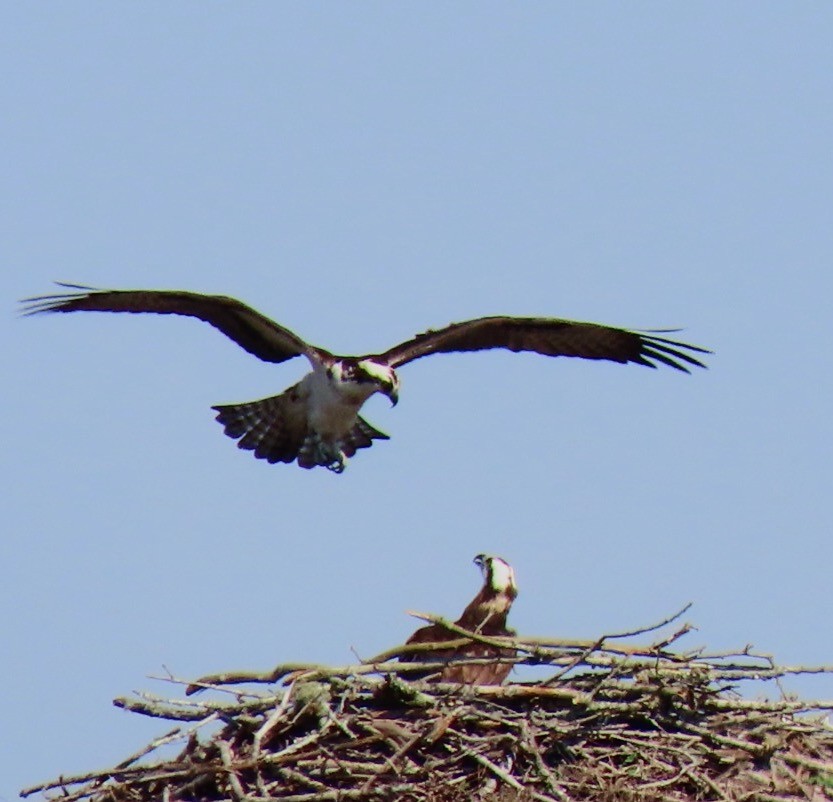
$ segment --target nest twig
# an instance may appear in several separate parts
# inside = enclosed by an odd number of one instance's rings
[[[235,671],[188,682],[169,676],[166,681],[187,685],[187,697],[171,699],[144,693],[114,701],[119,707],[181,724],[110,770],[57,779],[22,791],[73,802],[168,800],[318,802],[385,799],[443,802],[486,799],[503,800],[812,800],[833,799],[833,731],[823,714],[833,709],[833,701],[803,701],[781,694],[775,700],[751,699],[741,686],[801,673],[833,673],[833,667],[778,666],[772,658],[746,648],[734,653],[672,652],[670,646],[691,629],[687,625],[646,646],[620,642],[672,624],[685,610],[650,627],[584,642],[536,638],[481,638],[433,616],[419,616],[446,625],[464,644],[473,639],[516,650],[512,663],[546,666],[548,676],[542,681],[474,687],[407,679],[437,669],[426,644],[397,647],[360,664],[338,667],[288,663],[263,674]],[[183,745],[175,758],[153,757],[179,740]],[[396,656],[426,654],[422,662],[398,662]],[[219,700],[194,693],[207,687],[222,692]]]

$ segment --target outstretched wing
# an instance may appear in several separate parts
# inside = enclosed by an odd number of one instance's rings
[[[75,292],[41,296],[24,299],[24,313],[28,315],[44,312],[102,311],[115,312],[169,314],[194,317],[209,323],[250,353],[267,362],[279,363],[299,355],[309,355],[315,350],[293,333],[239,301],[230,297],[207,295],[183,291],[127,290],[105,290],[58,282],[59,286],[75,290]]]
[[[614,361],[621,363],[631,362],[655,368],[658,362],[688,373],[688,366],[706,367],[693,353],[702,354],[712,353],[706,349],[658,336],[677,330],[661,330],[637,332],[591,323],[542,318],[520,318],[500,316],[483,318],[452,324],[440,330],[430,330],[392,348],[375,358],[395,368],[419,358],[436,353],[472,351],[500,348],[516,352],[529,351],[549,356],[566,356]]]

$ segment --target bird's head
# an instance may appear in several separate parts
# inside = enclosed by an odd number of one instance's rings
[[[480,568],[486,585],[496,592],[501,593],[508,593],[514,598],[517,594],[517,588],[514,570],[503,558],[485,554],[478,554],[474,559],[474,563]]]
[[[356,402],[362,403],[371,395],[376,392],[380,392],[386,395],[394,407],[398,401],[399,379],[392,367],[372,361],[368,359],[358,360],[350,358],[341,358],[332,362],[327,368],[327,374],[331,382],[337,385],[341,391],[353,396]]]
[[[355,363],[355,371],[356,381],[374,383],[377,387],[376,391],[385,394],[389,399],[393,407],[397,404],[400,384],[399,379],[392,367],[367,359]]]

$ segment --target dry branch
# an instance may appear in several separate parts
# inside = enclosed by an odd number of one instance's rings
[[[833,667],[778,666],[772,657],[745,649],[728,654],[674,653],[669,648],[691,628],[686,625],[646,646],[620,642],[673,624],[687,608],[655,625],[630,632],[605,635],[591,641],[560,641],[550,638],[482,638],[434,616],[419,617],[442,624],[458,635],[457,646],[474,639],[514,650],[513,663],[548,666],[552,673],[546,681],[479,687],[406,680],[437,667],[426,644],[396,647],[360,664],[335,667],[296,663],[280,665],[268,673],[226,672],[191,682],[168,676],[163,681],[187,686],[185,698],[169,698],[143,693],[114,703],[136,713],[191,724],[173,729],[111,770],[61,778],[23,791],[68,801],[139,802],[158,800],[324,802],[354,800],[400,800],[404,802],[465,802],[493,797],[493,802],[591,800],[813,800],[833,799],[833,731],[822,713],[833,709],[833,701],[804,701],[783,696],[769,700],[741,696],[736,689],[795,674],[833,672]],[[184,745],[175,759],[153,758],[160,748],[178,740]],[[397,662],[396,655],[422,654],[421,662]],[[205,688],[223,692],[219,698],[190,695]],[[489,658],[457,660],[480,664]]]

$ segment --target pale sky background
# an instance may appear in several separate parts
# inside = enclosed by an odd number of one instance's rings
[[[456,616],[480,585],[472,557],[481,550],[501,554],[515,565],[522,591],[511,616],[520,633],[584,638],[650,623],[693,600],[687,619],[701,628],[680,645],[721,649],[751,644],[787,663],[831,663],[831,577],[833,145],[833,4],[755,3],[109,3],[3,3],[0,9],[2,172],[3,521],[0,716],[0,800],[48,777],[112,766],[169,726],[115,709],[110,700],[135,689],[177,692],[146,677],[166,667],[180,676],[306,660],[342,663],[396,645],[416,627],[407,608]],[[488,314],[556,316],[641,328],[683,326],[682,339],[715,349],[709,369],[695,374],[499,353],[434,357],[404,367],[399,407],[372,398],[364,415],[393,438],[357,455],[342,476],[257,461],[224,436],[209,406],[277,394],[305,373],[306,362],[266,365],[194,320],[85,314],[24,319],[16,314],[17,299],[50,291],[55,279],[115,288],[173,288],[234,295],[322,346],[343,353],[378,351],[429,327]],[[789,683],[802,696],[833,697],[830,677]]]

